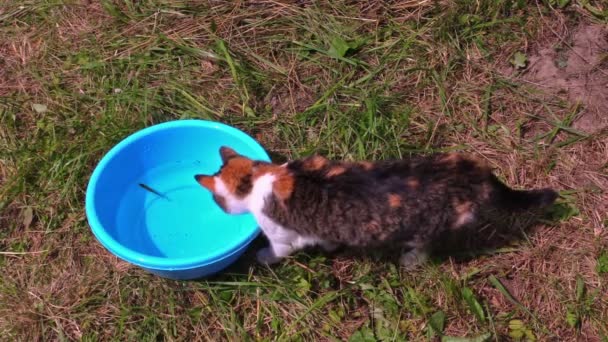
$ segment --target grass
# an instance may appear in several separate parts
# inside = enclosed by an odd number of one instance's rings
[[[457,341],[456,336],[473,340],[608,340],[606,211],[606,131],[589,134],[571,127],[581,108],[557,94],[547,94],[513,74],[504,73],[515,53],[543,42],[554,26],[607,21],[601,1],[453,1],[366,2],[361,4],[310,2],[291,4],[267,1],[233,4],[229,2],[107,1],[87,5],[76,1],[47,0],[0,5],[0,216],[0,334],[8,340],[349,340],[355,341],[439,339]],[[93,239],[83,212],[85,185],[94,166],[106,151],[131,132],[156,123],[183,118],[213,119],[233,124],[254,135],[278,159],[297,158],[317,151],[333,158],[377,159],[457,149],[483,156],[514,187],[551,186],[563,190],[560,204],[554,208],[552,221],[520,243],[464,260],[440,258],[416,273],[406,273],[390,262],[371,257],[303,252],[271,270],[253,263],[252,250],[224,274],[207,280],[180,282],[156,278],[111,256]]]

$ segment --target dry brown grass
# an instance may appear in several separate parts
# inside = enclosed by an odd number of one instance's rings
[[[599,256],[607,251],[608,130],[600,121],[593,133],[571,130],[587,108],[571,103],[571,98],[513,69],[509,62],[516,50],[530,58],[588,24],[606,27],[606,21],[593,17],[576,2],[562,11],[537,3],[523,8],[495,9],[497,2],[471,1],[453,2],[420,0],[319,3],[304,1],[290,3],[273,1],[160,4],[117,2],[109,9],[95,3],[6,5],[0,11],[0,117],[0,265],[4,268],[0,285],[0,334],[11,340],[107,339],[226,340],[248,335],[255,339],[285,339],[346,340],[356,331],[420,340],[426,337],[433,312],[446,312],[446,335],[469,336],[489,331],[499,340],[508,340],[510,319],[522,319],[540,340],[598,341],[607,336],[608,304],[605,273],[598,273]],[[457,147],[485,158],[509,184],[522,188],[551,186],[563,192],[562,206],[578,209],[579,214],[542,226],[509,252],[496,251],[465,260],[451,258],[409,274],[382,260],[343,253],[326,258],[317,253],[301,254],[272,270],[251,264],[251,251],[224,275],[198,282],[174,282],[154,277],[112,256],[95,241],[86,224],[82,206],[86,179],[103,152],[131,131],[159,121],[188,117],[217,119],[234,124],[255,135],[268,150],[282,157],[295,157],[315,151],[346,159],[392,157],[407,153]],[[492,321],[479,322],[461,297],[461,288],[470,287]],[[328,51],[336,35],[349,42],[366,41],[341,59],[328,57]],[[538,323],[488,280],[494,275],[523,306],[538,318]],[[581,328],[570,327],[565,318],[573,308],[580,310]],[[577,276],[584,280],[585,298],[577,298]],[[35,112],[33,103],[46,104],[48,111]],[[592,72],[607,71],[600,62]],[[369,111],[375,121],[365,121]]]

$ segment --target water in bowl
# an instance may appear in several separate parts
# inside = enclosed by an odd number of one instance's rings
[[[121,201],[117,217],[118,239],[124,244],[145,255],[172,258],[187,258],[205,255],[210,256],[227,252],[226,246],[233,246],[250,231],[253,219],[248,215],[231,215],[224,213],[213,200],[211,194],[194,180],[194,175],[200,173],[202,169],[200,161],[180,161],[152,168],[130,185]],[[162,197],[141,187],[140,182],[165,195]]]

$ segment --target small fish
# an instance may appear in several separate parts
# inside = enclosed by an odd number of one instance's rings
[[[158,196],[167,200],[170,201],[168,197],[156,190],[155,190],[149,186],[145,184],[141,183],[139,183],[139,186],[148,191],[157,195]]]

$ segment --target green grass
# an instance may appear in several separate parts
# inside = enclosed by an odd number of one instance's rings
[[[527,5],[525,1],[375,2],[352,6],[342,2],[305,2],[300,6],[270,2],[201,4],[182,1],[101,1],[102,5],[87,5],[72,1],[50,0],[0,5],[0,264],[0,334],[8,340],[324,340],[333,341],[412,340],[469,338],[474,341],[526,338],[606,339],[608,315],[605,229],[598,235],[593,233],[593,222],[606,222],[601,186],[596,174],[606,176],[605,169],[591,169],[606,148],[606,133],[586,134],[571,127],[581,108],[500,71],[509,66],[513,54],[534,43],[546,23],[561,17],[568,24],[607,20],[599,1],[554,2]],[[565,190],[550,224],[515,246],[485,253],[467,261],[440,258],[417,272],[407,273],[385,259],[347,255],[326,256],[316,251],[301,252],[273,269],[254,264],[252,250],[224,274],[206,280],[186,282],[163,280],[117,260],[99,245],[90,232],[83,212],[85,187],[92,169],[104,153],[128,134],[155,123],[184,118],[213,119],[235,125],[255,136],[279,160],[318,152],[337,159],[380,159],[452,149],[484,156],[511,185],[524,186],[552,185]]]

